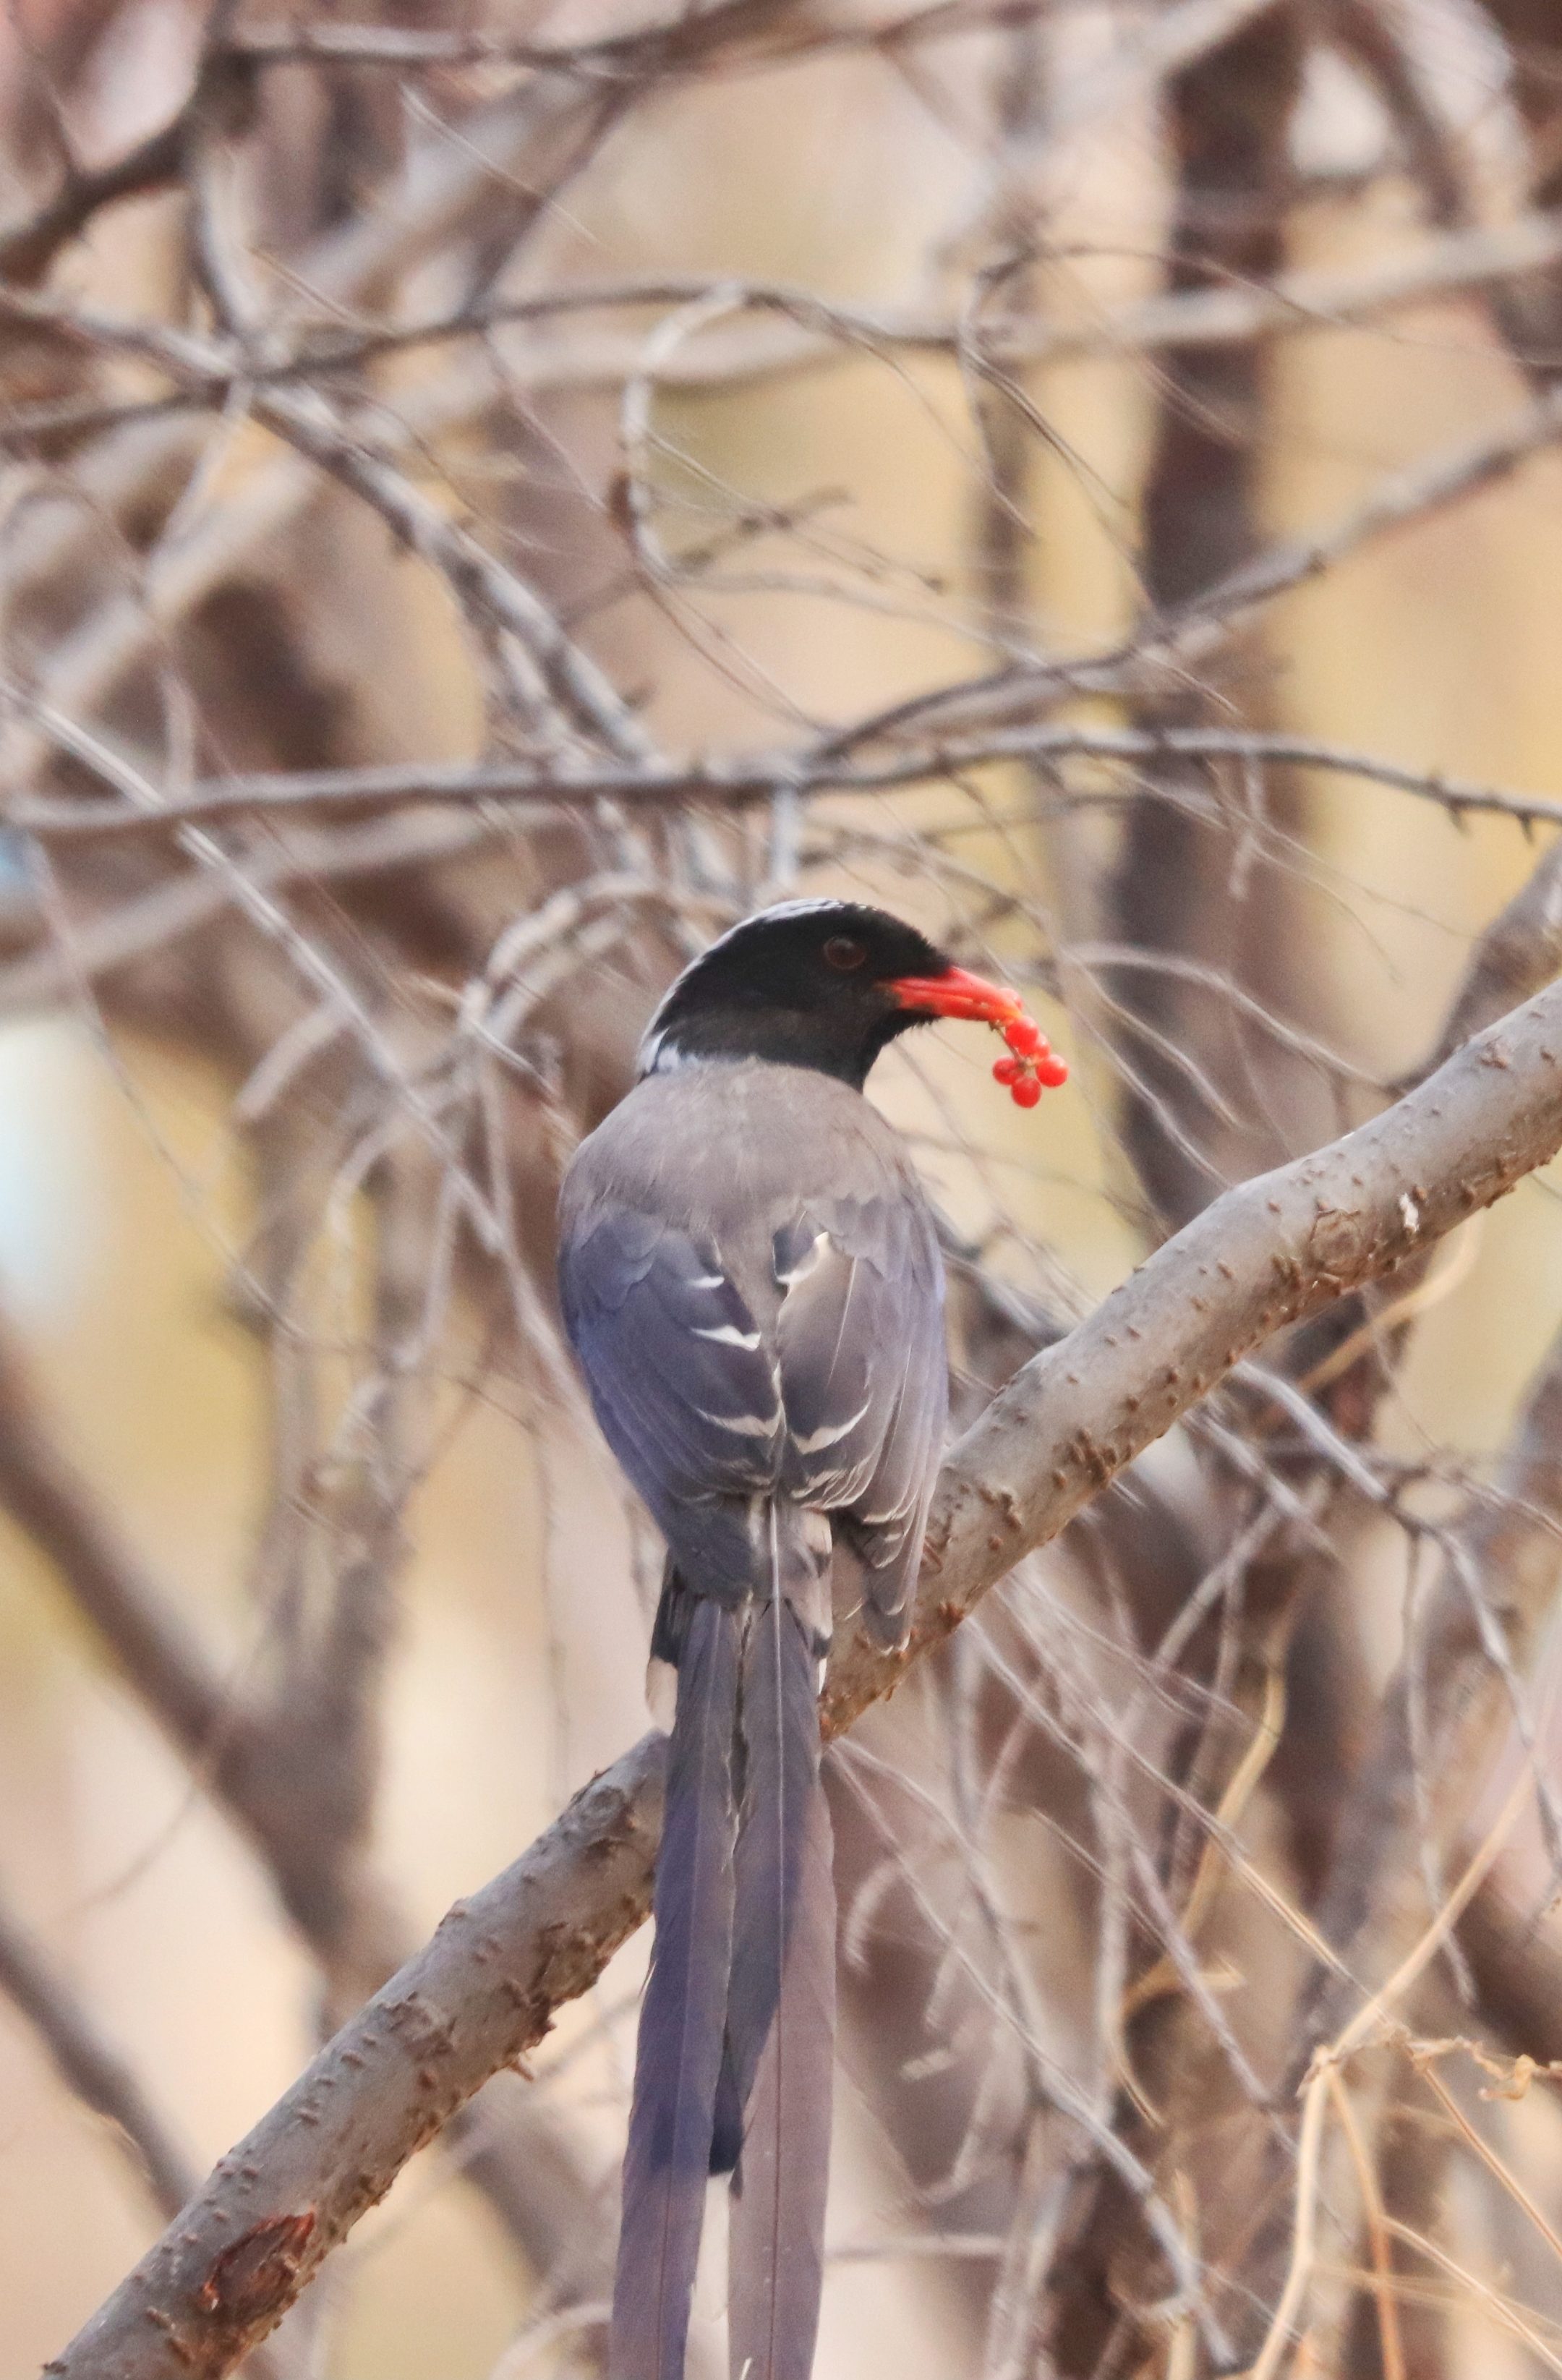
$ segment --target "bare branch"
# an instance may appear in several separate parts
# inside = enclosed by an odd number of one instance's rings
[[[311,1784],[320,1764],[299,1762],[296,1724],[306,1714],[283,1702],[280,1728],[225,1681],[183,1625],[171,1599],[150,1580],[116,1536],[89,1484],[54,1442],[16,1348],[0,1333],[0,1503],[52,1564],[153,1720],[163,1728],[199,1781],[226,1811],[263,1860],[285,1906],[320,1961],[331,2006],[345,2012],[396,1969],[406,1954],[406,1930],[357,1840],[339,1840]],[[501,2128],[477,2108],[468,2117],[471,2174],[542,2271],[551,2270],[566,2213],[581,2216],[593,2186],[575,2143],[554,2111],[539,2103],[527,2108],[515,2155]],[[30,1973],[24,1941],[0,1942],[0,1980],[42,2024],[53,2008],[64,2049],[80,2067],[67,2077],[94,2106],[90,2021],[37,1965]],[[149,2167],[175,2194],[171,2213],[190,2192],[178,2164],[148,2149]],[[585,2296],[600,2294],[600,2255],[584,2260],[578,2277]],[[546,2177],[546,2188],[534,2194],[515,2187],[515,2165]],[[103,2053],[103,2088],[115,2087],[112,2054]],[[143,2140],[143,2128],[126,2119],[133,2139]],[[309,1706],[324,1727],[318,1694]],[[160,2138],[154,2119],[145,2142]]]
[[[517,2061],[546,2034],[554,2008],[589,1987],[614,1950],[648,1913],[650,1865],[660,1818],[664,1739],[651,1735],[580,1793],[549,1832],[497,1880],[451,1911],[428,1946],[328,2046],[273,2111],[218,2168],[211,2183],[49,2372],[183,2374],[222,2374],[274,2325],[326,2254],[386,2189],[402,2166],[490,2075]]]
[[[1389,1111],[1328,1148],[1229,1193],[1151,1258],[1075,1331],[1027,1365],[955,1449],[941,1475],[910,1648],[897,1658],[852,1641],[833,1662],[824,1717],[832,1732],[846,1726],[946,1636],[1023,1554],[1054,1536],[1127,1464],[1273,1330],[1398,1268],[1409,1253],[1503,1194],[1562,1147],[1562,989],[1552,987],[1478,1038]],[[661,1740],[649,1737],[591,1785],[517,1865],[449,1919],[432,1944],[343,2032],[261,2126],[220,2166],[199,2199],[50,2370],[85,2375],[113,2358],[120,2380],[220,2374],[270,2328],[337,2240],[480,2082],[542,2037],[552,2008],[585,1989],[648,1910]]]
[[[222,1682],[190,1633],[113,1532],[87,1484],[45,1427],[19,1352],[6,1333],[0,1333],[0,1503],[47,1557],[136,1691],[187,1760],[199,1768],[213,1759],[223,1741],[228,1703]]]
[[[1562,825],[1562,801],[1415,768],[1314,738],[1280,732],[1171,726],[1116,729],[1058,724],[947,739],[883,761],[811,758],[806,748],[679,761],[596,765],[581,760],[412,764],[229,776],[205,781],[148,810],[118,801],[17,799],[3,813],[4,824],[52,844],[156,836],[187,825],[220,825],[244,816],[335,818],[422,805],[468,807],[503,803],[512,828],[527,827],[562,810],[589,811],[604,799],[629,810],[670,810],[685,805],[735,811],[770,801],[783,788],[803,796],[830,792],[872,794],[893,791],[1017,760],[1046,764],[1074,758],[1126,762],[1174,758],[1242,760],[1351,776],[1426,799],[1458,820],[1469,813],[1505,817],[1522,826]],[[1126,798],[1096,788],[1066,796],[1082,804]],[[850,731],[829,741],[851,743]]]

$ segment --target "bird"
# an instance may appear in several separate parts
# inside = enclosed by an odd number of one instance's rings
[[[666,1567],[651,1639],[651,1678],[676,1673],[664,1820],[654,1880],[652,1963],[641,2006],[609,2348],[609,2380],[683,2380],[708,2175],[730,2176],[729,2350],[733,2380],[808,2380],[821,2297],[835,2005],[835,1913],[829,1815],[821,1782],[818,1697],[837,1610],[885,1647],[903,1645],[948,1412],[942,1264],[935,1217],[904,1141],[862,1093],[877,1056],[907,1028],[950,1017],[995,1025],[1011,1045],[993,1071],[1023,1106],[1067,1074],[1012,991],[966,972],[912,925],[860,902],[806,898],[750,915],[687,965],[660,1002],[640,1043],[636,1085],[575,1152],[561,1187],[559,1283],[563,1318],[606,1441],[666,1540]]]

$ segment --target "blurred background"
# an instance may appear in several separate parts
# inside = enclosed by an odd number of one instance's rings
[[[803,890],[878,898],[1022,988],[1076,1071],[1035,1116],[1008,1105],[974,1027],[899,1045],[873,1094],[912,1135],[947,1219],[959,1415],[1224,1186],[1357,1123],[1562,964],[1562,18],[1544,0],[725,0],[662,18],[623,0],[398,0],[383,13],[151,0],[15,0],[0,39],[0,679],[6,819],[0,877],[0,2365],[18,2374],[58,2351],[208,2167],[278,2096],[328,2030],[638,1733],[659,1551],[582,1412],[551,1311],[551,1201],[568,1148],[627,1086],[639,1027],[676,966],[745,908]],[[1275,1899],[1339,1939],[1353,1878],[1379,1912],[1408,1876],[1414,1934],[1526,1735],[1546,1766],[1557,1486],[1544,1425],[1562,1290],[1561,1184],[1543,1173],[1396,1285],[1273,1354],[1318,1429],[1241,1383],[1152,1455],[834,1754],[845,2000],[821,2374],[1193,2374],[1213,2354],[1100,2155],[1114,2131],[1151,2173],[1249,2359],[1278,2286],[1254,2222],[1306,2018],[1306,1961]],[[362,2224],[281,2328],[270,2369],[337,2380],[464,2380],[597,2370],[644,1936]],[[1294,2370],[1406,2380],[1562,2369],[1562,2114],[1545,2082],[1506,2099],[1463,2052],[1436,2066],[1456,2115],[1388,2052],[1361,2081],[1361,2123],[1395,2234],[1374,2261],[1343,2207]],[[1562,2056],[1544,1804],[1409,2021],[1419,2035]],[[1471,1567],[1501,1600],[1511,1660],[1457,1642]],[[699,2371],[720,2363],[720,2242],[700,2287]],[[1208,1852],[1212,1813],[1272,1898]]]

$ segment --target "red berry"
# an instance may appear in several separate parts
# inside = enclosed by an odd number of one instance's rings
[[[1049,1088],[1059,1087],[1069,1080],[1069,1068],[1066,1061],[1056,1053],[1048,1052],[1035,1060],[1035,1072],[1040,1083]]]
[[[1001,1058],[994,1062],[992,1070],[994,1078],[1000,1084],[1012,1085],[1018,1080],[1023,1069],[1023,1062],[1019,1057]]]
[[[1034,1108],[1039,1101],[1042,1094],[1042,1085],[1034,1075],[1028,1075],[1013,1084],[1011,1090],[1011,1097],[1017,1105],[1024,1109]]]
[[[1043,1045],[1040,1030],[1031,1019],[1022,1016],[1010,1021],[1003,1026],[1003,1037],[1011,1050],[1023,1054],[1030,1054]]]

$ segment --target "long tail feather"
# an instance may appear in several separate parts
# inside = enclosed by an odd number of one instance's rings
[[[795,1899],[786,1945],[777,2011],[760,2055],[747,2105],[745,2140],[732,2202],[729,2284],[730,2368],[733,2380],[807,2380],[812,2370],[822,2287],[835,2018],[835,1918],[830,1823],[822,1786],[817,1779],[805,1810]]]
[[[795,1909],[806,1816],[818,1777],[819,1740],[812,1667],[796,1621],[783,1599],[778,1596],[751,1612],[743,1657],[740,1736],[744,1767],[735,1856],[733,1956],[727,2017],[731,2074],[739,2107],[745,2107],[779,2000],[785,1948]]]
[[[655,1884],[653,1962],[641,2012],[610,2341],[609,2380],[683,2380],[686,2338],[704,2210],[732,1958],[733,1913],[734,1747],[742,1627],[738,1614],[708,1598],[694,1599],[682,1648],[664,1827]]]
[[[817,2326],[829,2156],[835,2004],[835,1918],[829,1822],[820,1778],[815,1649],[782,1590],[772,1510],[771,1597],[752,1613],[745,1645],[740,1709],[744,1775],[734,1871],[734,1949],[727,2020],[728,2051],[722,2099],[744,2110],[731,2225],[729,2311],[733,2380],[808,2380]]]

